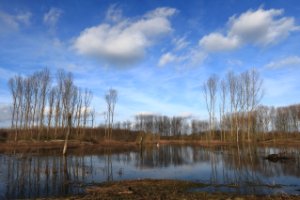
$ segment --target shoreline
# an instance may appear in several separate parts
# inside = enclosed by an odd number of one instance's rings
[[[29,152],[32,150],[62,150],[64,145],[64,140],[35,141],[25,140],[21,140],[17,142],[11,141],[0,143],[0,153],[3,153],[13,151],[13,150],[24,153]],[[107,141],[103,141],[95,143],[91,142],[75,140],[68,140],[68,150],[83,149],[106,150],[104,149],[121,150],[128,150],[133,149],[140,150],[140,143],[133,141],[121,141],[115,140]],[[236,147],[238,143],[232,142],[226,142],[217,140],[209,141],[195,140],[175,139],[165,140],[167,139],[162,139],[158,141],[152,141],[144,143],[144,146],[148,146],[155,145],[159,144],[160,146],[165,145],[187,145],[205,147],[209,148],[222,146],[229,147]],[[239,143],[240,147],[252,145],[255,146],[276,147],[280,147],[284,146],[289,147],[299,147],[300,140],[293,140],[290,139],[286,140],[278,140],[274,141],[270,140],[269,141],[251,142],[243,142]]]
[[[189,181],[166,179],[165,180],[151,179],[143,179],[141,180],[134,180],[116,181],[110,182],[91,185],[85,188],[85,194],[77,195],[72,195],[64,197],[54,197],[49,199],[107,199],[105,200],[122,199],[132,200],[141,199],[163,199],[167,200],[180,199],[192,200],[201,199],[222,200],[220,199],[233,200],[254,200],[258,199],[277,200],[287,199],[292,200],[300,199],[300,195],[289,195],[285,194],[267,195],[246,195],[233,193],[213,192],[208,192],[194,191],[194,189],[206,187],[210,185]]]

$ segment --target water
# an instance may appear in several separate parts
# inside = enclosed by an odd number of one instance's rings
[[[179,146],[163,145],[158,148],[155,146],[145,148],[141,151],[131,151],[120,153],[116,153],[108,149],[104,152],[95,154],[73,152],[65,158],[60,156],[59,152],[15,154],[0,154],[0,199],[31,198],[53,196],[61,196],[69,194],[80,194],[84,192],[84,186],[96,183],[110,181],[151,178],[152,179],[169,179],[190,180],[208,184],[207,187],[199,188],[194,188],[190,191],[204,191],[213,192],[217,191],[244,194],[276,194],[280,193],[289,194],[300,194],[300,149],[294,148],[287,148],[283,149],[277,148],[247,147],[241,148],[209,148],[190,146]],[[270,153],[282,152],[283,151],[290,153],[295,157],[295,160],[273,163],[263,158]]]

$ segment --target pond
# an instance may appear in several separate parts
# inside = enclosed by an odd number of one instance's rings
[[[206,183],[207,187],[192,189],[195,191],[201,191],[216,192],[216,191],[237,193],[242,194],[276,194],[280,193],[289,194],[300,194],[300,149],[296,148],[289,148],[245,147],[233,148],[226,147],[208,148],[196,146],[162,145],[159,148],[155,146],[146,147],[138,151],[134,150],[120,153],[115,153],[110,148],[101,153],[71,153],[65,158],[61,156],[58,152],[38,153],[39,152],[30,153],[0,154],[0,199],[30,198],[54,196],[61,196],[69,194],[79,194],[84,192],[84,186],[102,182],[111,181],[149,178],[154,179],[172,179],[189,180],[197,182]],[[274,163],[264,159],[267,154],[280,152],[286,152],[292,155],[295,159],[283,162],[278,162]]]

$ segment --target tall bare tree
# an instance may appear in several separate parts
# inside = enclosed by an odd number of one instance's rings
[[[203,93],[205,100],[207,109],[209,116],[209,126],[210,134],[209,139],[211,139],[213,135],[215,128],[215,113],[216,95],[217,89],[218,79],[217,75],[213,74],[215,75],[211,75],[208,79],[203,85],[202,87]]]
[[[40,86],[40,100],[41,104],[40,109],[40,115],[39,120],[40,118],[39,127],[38,140],[40,140],[40,136],[42,131],[44,128],[44,117],[46,102],[47,98],[46,98],[50,87],[50,83],[51,81],[50,77],[50,73],[48,69],[46,68],[38,74],[40,74],[40,77],[39,75],[41,85]]]
[[[220,107],[219,105],[220,111],[220,121],[221,135],[221,139],[225,140],[225,128],[224,119],[225,115],[226,101],[227,87],[226,80],[222,79],[220,82]]]
[[[228,86],[229,90],[230,100],[230,105],[231,117],[230,121],[231,129],[231,133],[232,137],[235,129],[236,131],[236,142],[240,141],[239,140],[239,134],[238,136],[239,130],[238,117],[239,99],[239,77],[234,74],[234,72],[230,71],[229,71],[227,75]]]
[[[89,117],[90,108],[90,104],[92,99],[92,92],[87,89],[85,89],[84,96],[84,104],[83,119],[83,125],[85,129],[84,130],[86,129],[88,117]]]
[[[105,100],[107,104],[107,118],[108,124],[107,122],[108,130],[108,139],[110,140],[112,136],[112,130],[114,119],[115,106],[117,101],[117,90],[113,89],[109,89],[105,96]]]
[[[18,106],[17,103],[18,105],[17,98],[17,78],[16,76],[12,78],[10,78],[8,83],[12,96],[13,104],[12,109],[12,113],[11,128],[14,129],[15,129],[15,138],[17,138],[17,116],[16,118],[17,114],[18,110],[17,111]]]
[[[54,86],[50,91],[48,95],[49,108],[48,115],[47,131],[47,140],[49,137],[49,133],[52,120],[53,116],[54,106],[56,95],[57,90],[56,89]]]

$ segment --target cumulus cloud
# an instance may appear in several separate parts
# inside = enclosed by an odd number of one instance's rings
[[[234,38],[223,36],[222,34],[218,33],[211,33],[211,34],[204,36],[199,42],[200,46],[204,47],[205,50],[211,52],[222,51],[231,50],[235,49],[240,46],[240,41],[238,38],[234,37]]]
[[[63,12],[61,9],[57,8],[51,8],[48,12],[44,14],[43,20],[45,24],[51,27],[55,27],[59,19]]]
[[[15,31],[19,30],[20,26],[23,25],[29,25],[32,14],[29,12],[20,12],[16,14],[10,14],[3,11],[0,11],[0,32],[4,32]]]
[[[81,32],[81,33],[74,41],[73,46],[76,51],[81,54],[94,57],[112,64],[125,65],[134,63],[144,57],[146,49],[154,43],[156,39],[172,31],[171,24],[169,18],[176,13],[176,9],[164,7],[165,8],[159,8],[147,13],[138,20],[122,20],[113,25],[104,23],[93,27],[87,28]]]
[[[211,52],[218,52],[235,50],[245,45],[253,45],[262,47],[278,43],[290,35],[290,33],[294,31],[300,30],[300,27],[295,24],[295,19],[292,17],[288,17],[284,16],[284,11],[281,9],[272,9],[266,10],[262,8],[255,10],[249,10],[239,15],[235,15],[229,18],[224,32],[213,32],[202,37],[199,41],[198,46],[190,47],[189,49],[189,43],[185,41],[185,37],[173,39],[174,49],[171,51],[162,55],[158,63],[159,66],[163,66],[169,63],[176,63],[180,62],[184,65],[199,65],[204,61]],[[180,53],[177,51],[184,49],[185,53]]]
[[[283,17],[284,11],[281,9],[275,9],[265,10],[260,7],[257,11],[250,10],[238,16],[233,16],[229,19],[228,23],[228,27],[225,34],[214,32],[207,35],[200,39],[199,44],[203,49],[209,52],[225,51],[232,50],[236,49],[244,45],[249,44],[260,46],[265,46],[277,43],[287,37],[290,33],[294,31],[299,30],[299,27],[295,25],[295,19],[292,17]]]
[[[276,69],[288,67],[299,67],[300,69],[300,57],[298,56],[292,56],[279,60],[268,63],[265,67],[268,68],[272,69]]]

